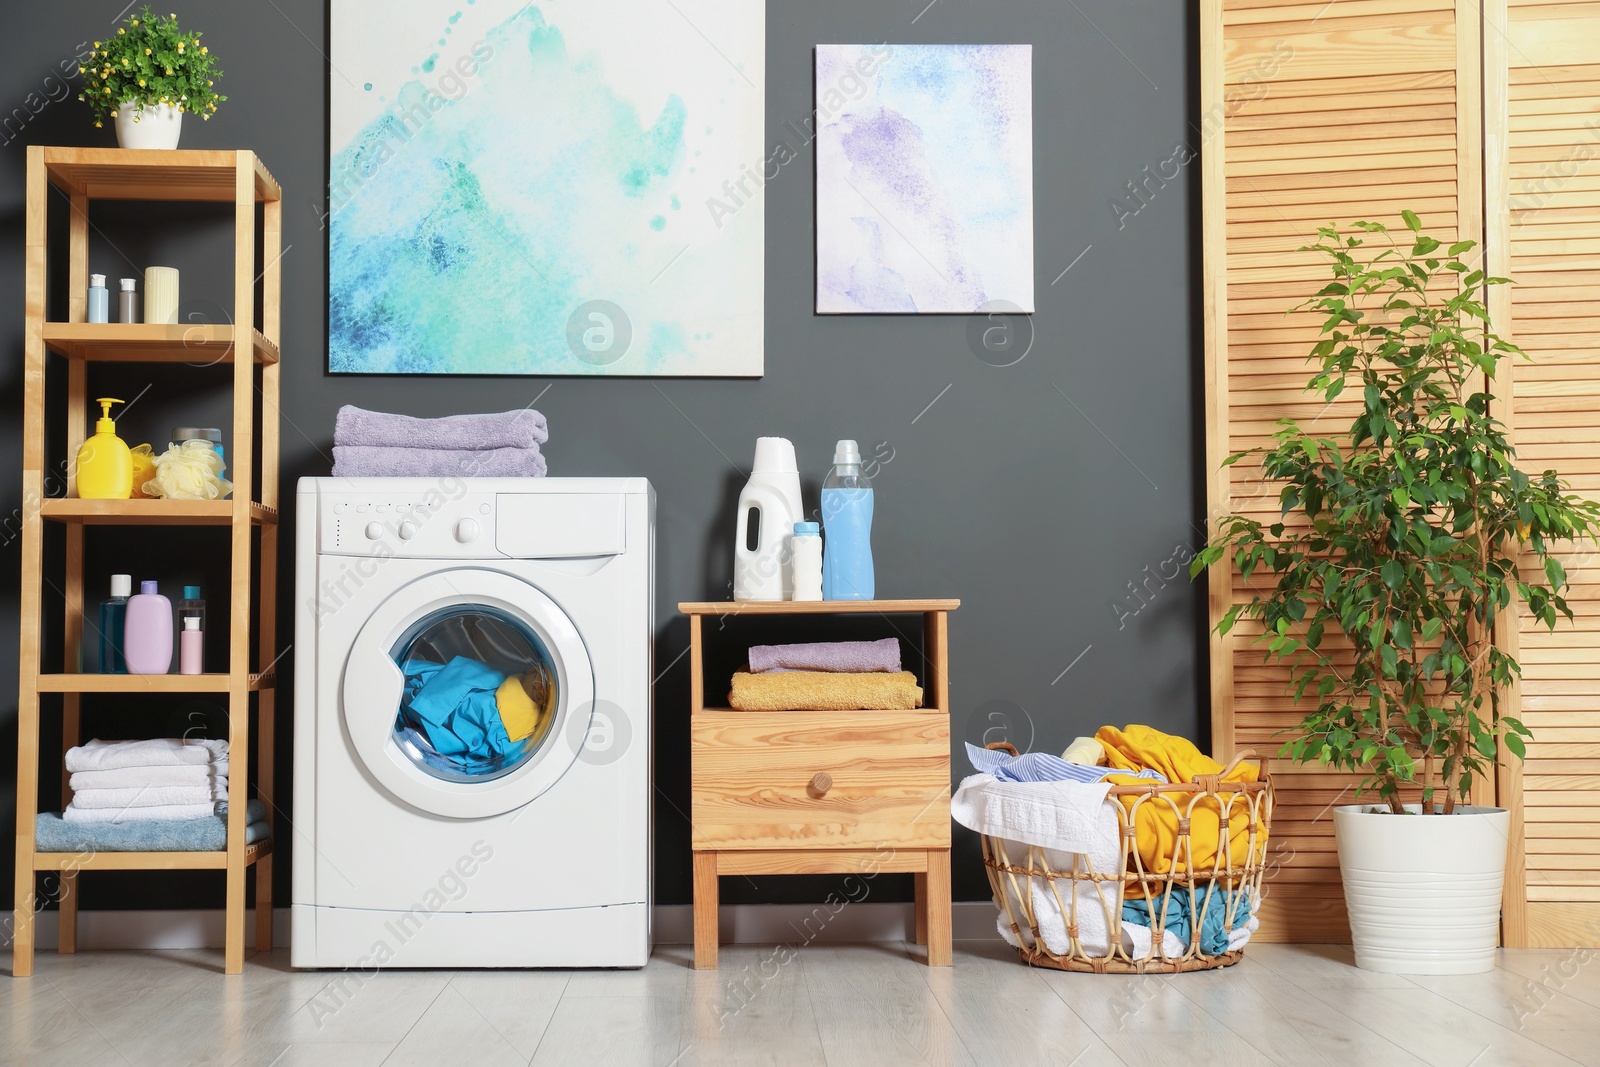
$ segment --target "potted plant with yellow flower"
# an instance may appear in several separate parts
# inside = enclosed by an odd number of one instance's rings
[[[153,15],[148,6],[128,17],[108,40],[95,42],[94,58],[84,65],[84,89],[79,98],[92,106],[96,128],[114,118],[119,143],[122,148],[173,149],[178,145],[183,115],[190,112],[208,120],[226,97],[214,91],[215,80],[222,75],[199,32],[182,31],[174,14],[163,17]]]

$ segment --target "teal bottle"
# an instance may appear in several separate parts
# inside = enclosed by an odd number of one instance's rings
[[[109,674],[127,674],[127,670],[123,651],[127,605],[131,594],[131,575],[117,574],[111,576],[111,597],[100,604],[98,624],[99,672]]]

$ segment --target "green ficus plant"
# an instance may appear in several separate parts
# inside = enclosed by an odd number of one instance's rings
[[[1189,569],[1192,577],[1214,564],[1231,562],[1256,592],[1227,610],[1215,629],[1225,636],[1241,617],[1260,620],[1267,661],[1289,665],[1293,698],[1316,701],[1280,754],[1366,775],[1360,788],[1402,814],[1402,788],[1420,780],[1422,813],[1451,813],[1495,763],[1500,739],[1520,759],[1530,733],[1519,720],[1500,714],[1500,697],[1520,674],[1519,664],[1493,641],[1497,618],[1517,599],[1537,622],[1551,628],[1572,613],[1563,597],[1568,578],[1551,545],[1592,536],[1600,523],[1600,505],[1571,495],[1555,470],[1531,476],[1519,469],[1487,387],[1503,360],[1524,354],[1492,331],[1484,296],[1488,286],[1508,284],[1463,261],[1475,242],[1443,243],[1422,234],[1418,216],[1402,212],[1408,235],[1374,222],[1357,222],[1350,234],[1320,227],[1317,243],[1301,248],[1326,255],[1334,277],[1315,296],[1296,307],[1326,316],[1308,359],[1316,369],[1306,388],[1331,403],[1347,390],[1360,391],[1362,407],[1341,438],[1313,437],[1292,419],[1280,419],[1270,446],[1229,456],[1225,466],[1259,453],[1264,478],[1280,485],[1281,521],[1265,524],[1240,514],[1223,517]]]
[[[93,58],[83,65],[84,89],[78,97],[91,105],[98,128],[127,101],[142,106],[172,105],[180,112],[193,112],[207,120],[227,97],[214,92],[215,79],[222,76],[208,47],[201,43],[202,33],[181,31],[175,15],[155,16],[147,6],[131,16],[106,41],[95,41]]]

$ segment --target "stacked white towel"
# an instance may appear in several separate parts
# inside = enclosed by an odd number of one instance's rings
[[[97,739],[69,750],[64,758],[74,796],[62,814],[65,820],[80,822],[125,822],[203,818],[217,814],[228,794],[228,744],[226,740],[165,738],[133,741],[105,741]]]

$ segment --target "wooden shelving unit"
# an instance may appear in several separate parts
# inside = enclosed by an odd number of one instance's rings
[[[691,794],[695,968],[718,967],[720,875],[852,874],[869,879],[885,872],[914,874],[914,941],[926,947],[929,966],[950,966],[952,945],[948,616],[960,603],[959,599],[795,602],[685,602],[678,605],[689,621]],[[805,615],[922,615],[924,644],[924,707],[910,710],[747,712],[705,705],[705,618]]]
[[[35,942],[36,871],[57,871],[60,878],[59,951],[70,954],[76,947],[78,873],[85,870],[225,870],[225,972],[242,972],[245,948],[246,871],[253,866],[256,878],[256,948],[267,951],[272,941],[271,839],[245,846],[252,693],[258,713],[257,789],[272,823],[277,543],[279,362],[282,215],[280,187],[251,151],[143,151],[33,146],[27,151],[26,312],[20,679],[13,975],[31,975]],[[61,694],[64,749],[78,743],[82,693],[208,693],[228,696],[230,754],[228,847],[218,852],[154,852],[46,853],[35,850],[42,693]],[[228,459],[235,497],[224,501],[78,500],[70,470],[66,498],[45,499],[45,367],[50,352],[66,359],[66,455],[75,456],[89,429],[88,363],[130,362],[233,366],[233,425]],[[227,526],[229,530],[231,609],[226,621],[229,670],[224,674],[140,676],[72,673],[84,643],[84,528],[93,525]],[[89,205],[91,200],[228,201],[235,205],[234,312],[232,325],[87,324]],[[65,527],[65,673],[45,673],[42,668],[43,522],[60,521]],[[47,322],[47,199],[52,185],[68,197],[68,322]],[[252,527],[259,527],[258,590],[252,588]],[[253,667],[249,637],[252,610],[257,611],[258,637]],[[258,396],[261,409],[259,458],[254,453]],[[261,316],[256,322],[256,280],[260,280]],[[262,214],[260,250],[256,236],[258,203]],[[63,775],[63,804],[71,797]]]

